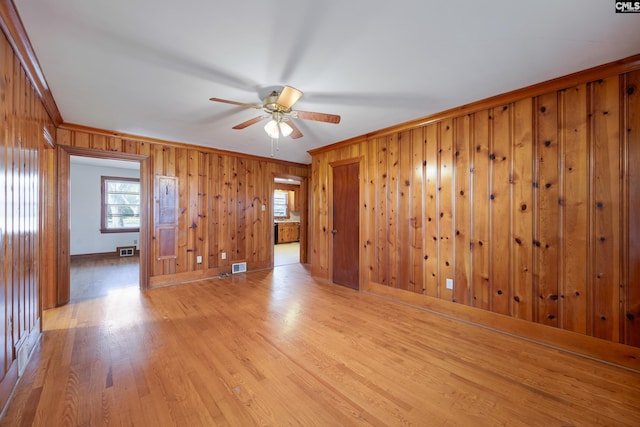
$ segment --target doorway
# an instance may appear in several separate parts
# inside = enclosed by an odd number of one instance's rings
[[[73,302],[105,296],[113,292],[131,288],[139,288],[139,245],[140,163],[136,161],[105,159],[74,155],[70,157],[69,202],[69,216],[71,225],[69,230],[70,252],[70,302]],[[105,223],[105,217],[110,219]]]
[[[274,189],[272,199],[274,222],[273,250],[274,258],[274,267],[300,263],[300,246],[301,194],[301,183],[299,179],[288,177],[289,178],[275,176],[274,179]]]
[[[334,283],[355,289],[359,289],[359,170],[359,163],[352,163],[332,165],[332,183],[332,215],[333,223],[332,232],[333,236],[332,253],[332,264],[333,268],[332,279]]]
[[[299,176],[275,173],[270,187],[271,199],[270,215],[273,225],[271,252],[274,266],[300,263],[304,264],[309,262],[308,215],[308,178]],[[282,209],[276,209],[275,202],[276,189],[286,192],[289,215],[283,215]],[[284,235],[280,234],[281,228],[283,231]],[[280,205],[284,202],[280,200]],[[284,216],[286,218],[278,218]]]
[[[150,162],[148,156],[118,152],[109,152],[93,149],[63,146],[58,146],[57,150],[58,196],[58,234],[57,279],[56,283],[49,284],[56,290],[50,289],[49,293],[55,294],[55,300],[47,300],[47,307],[53,303],[57,306],[67,304],[71,298],[70,276],[71,252],[71,239],[70,184],[71,156],[78,156],[101,159],[121,160],[138,163],[139,167],[140,195],[140,220],[138,244],[139,248],[138,257],[138,289],[147,289],[149,282],[149,214],[150,208],[149,197],[151,193],[148,175],[149,175]]]

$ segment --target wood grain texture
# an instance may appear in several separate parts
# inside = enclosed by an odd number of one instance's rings
[[[98,147],[116,147],[115,152],[131,152],[148,155],[151,166],[149,180],[162,175],[177,179],[177,201],[176,256],[158,259],[159,246],[152,247],[150,257],[150,287],[216,276],[223,272],[230,272],[232,262],[247,262],[248,270],[266,268],[273,264],[272,248],[273,244],[271,197],[275,185],[273,179],[276,174],[300,179],[306,187],[309,166],[236,155],[232,156],[203,148],[196,148],[188,145],[166,144],[159,141],[126,139],[101,132],[71,126],[58,129],[58,143],[66,148],[92,147],[95,153],[107,153]],[[306,216],[301,223],[301,241],[308,242],[306,235],[307,221]],[[203,264],[196,263],[196,256],[203,256]],[[306,188],[301,191],[303,202],[307,193]],[[152,190],[151,199],[156,199],[156,191]],[[152,208],[151,223],[155,221]],[[104,141],[96,145],[93,140]],[[306,215],[306,205],[302,209]],[[224,251],[226,259],[221,258]]]
[[[595,206],[593,210],[591,237],[593,252],[592,277],[592,321],[593,335],[600,338],[618,341],[620,333],[621,320],[620,315],[620,264],[621,260],[620,245],[620,216],[621,206],[620,193],[621,189],[620,172],[620,126],[619,115],[620,101],[619,81],[618,76],[597,81],[591,84],[591,102],[590,121],[592,132],[592,161],[594,166],[592,176],[592,199]]]
[[[45,197],[43,192],[54,188],[48,179],[51,174],[55,174],[55,167],[50,171],[45,168],[55,165],[55,155],[46,136],[50,135],[54,125],[11,47],[3,35],[0,39],[0,113],[0,248],[0,309],[2,322],[0,328],[0,406],[4,405],[17,379],[17,354],[19,347],[30,352],[39,339],[41,312],[41,286],[49,280],[55,281],[55,269],[45,270],[40,266],[55,261],[56,244],[45,240],[41,232],[43,226],[55,226],[55,217],[49,214],[56,207],[50,197]],[[3,14],[7,6],[3,4],[2,9]]]
[[[470,199],[472,195],[471,188],[471,173],[470,160],[472,155],[471,122],[470,116],[456,118],[455,123],[454,145],[455,149],[454,158],[454,176],[455,184],[454,197],[455,217],[453,222],[455,229],[455,255],[453,301],[467,305],[471,304],[472,263],[469,248],[471,241],[471,224]]]
[[[434,119],[411,127],[399,126],[312,152],[312,188],[313,224],[326,224],[326,211],[317,203],[324,203],[325,164],[353,155],[362,155],[367,179],[361,226],[366,232],[366,261],[359,264],[371,283],[413,292],[612,341],[638,345],[637,330],[640,302],[637,243],[635,237],[640,226],[637,185],[640,175],[638,164],[638,72],[611,66],[597,69],[610,73],[564,87],[539,85],[540,91],[518,100],[510,96],[492,98],[493,103],[470,113],[433,115]],[[313,273],[331,269],[323,227],[314,231]],[[446,278],[454,278],[453,294],[445,288]],[[422,134],[423,148],[417,150],[415,133]],[[413,171],[422,159],[423,177]],[[422,228],[415,229],[413,218],[422,218]],[[422,290],[414,275],[422,269]],[[417,201],[421,191],[421,212]],[[583,74],[594,77],[593,70]],[[421,239],[414,234],[420,229]]]
[[[559,224],[559,193],[558,189],[559,175],[558,119],[558,105],[556,92],[538,96],[535,111],[536,133],[535,147],[536,171],[534,183],[534,200],[536,212],[536,218],[533,242],[535,262],[534,267],[534,278],[535,296],[537,300],[537,322],[553,326],[558,326],[559,283],[559,245],[562,231]]]
[[[624,208],[625,216],[625,226],[629,228],[627,233],[623,233],[624,245],[628,249],[625,253],[626,266],[623,270],[626,287],[626,293],[624,297],[625,340],[628,344],[640,347],[640,240],[633,236],[640,236],[640,222],[635,220],[635,213],[640,212],[640,174],[630,172],[640,166],[640,72],[629,73],[625,88],[623,87],[624,105],[626,112],[623,129],[626,140],[626,159],[624,176],[629,177],[625,193],[626,201]]]
[[[424,239],[425,261],[426,259],[424,274],[425,289],[424,294],[431,296],[438,296],[438,223],[437,219],[438,215],[438,166],[439,136],[439,124],[428,125],[424,130],[425,145],[424,149],[425,159],[424,201],[425,233]]]
[[[561,306],[561,322],[564,329],[582,333],[587,333],[587,294],[588,272],[584,266],[588,265],[589,243],[589,182],[588,178],[590,145],[587,139],[587,124],[585,118],[587,110],[587,89],[585,84],[560,92],[561,108],[562,113],[559,140],[562,146],[563,160],[561,178],[561,216],[563,233],[562,248]]]
[[[533,293],[533,241],[530,237],[533,233],[534,210],[533,199],[534,148],[533,143],[533,101],[529,98],[513,104],[514,111],[513,173],[511,178],[512,188],[512,224],[513,233],[510,237],[511,241],[512,290],[513,294],[512,316],[516,318],[531,321],[533,317],[533,308],[537,301]]]
[[[436,314],[312,279],[303,265],[293,265],[270,270],[146,291],[143,295],[134,290],[45,311],[43,340],[0,425],[134,425],[145,426],[274,425],[343,426],[431,425],[610,425],[631,426],[640,423],[640,380],[639,373]]]

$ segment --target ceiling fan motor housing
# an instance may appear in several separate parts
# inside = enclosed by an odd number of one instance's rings
[[[271,94],[264,99],[263,108],[271,112],[280,111],[286,111],[288,110],[283,110],[277,103],[278,98],[280,94],[278,92],[274,91]]]

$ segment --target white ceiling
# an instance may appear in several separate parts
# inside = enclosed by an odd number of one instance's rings
[[[231,130],[234,125],[259,115],[260,111],[208,101],[211,96],[257,105],[273,86],[292,85],[305,93],[294,108],[341,115],[339,125],[300,120],[296,122],[305,136],[297,140],[281,139],[276,158],[309,164],[309,150],[485,98],[640,53],[640,14],[617,14],[611,0],[537,0],[517,2],[510,0],[461,0],[454,2],[427,0],[376,1],[372,0],[182,0],[121,0],[99,1],[75,0],[14,0],[64,122],[270,157],[270,140],[259,123],[242,130]]]

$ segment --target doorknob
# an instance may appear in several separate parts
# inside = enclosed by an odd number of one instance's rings
[[[332,233],[334,236],[337,232],[337,230],[335,229],[334,230],[333,228]]]

